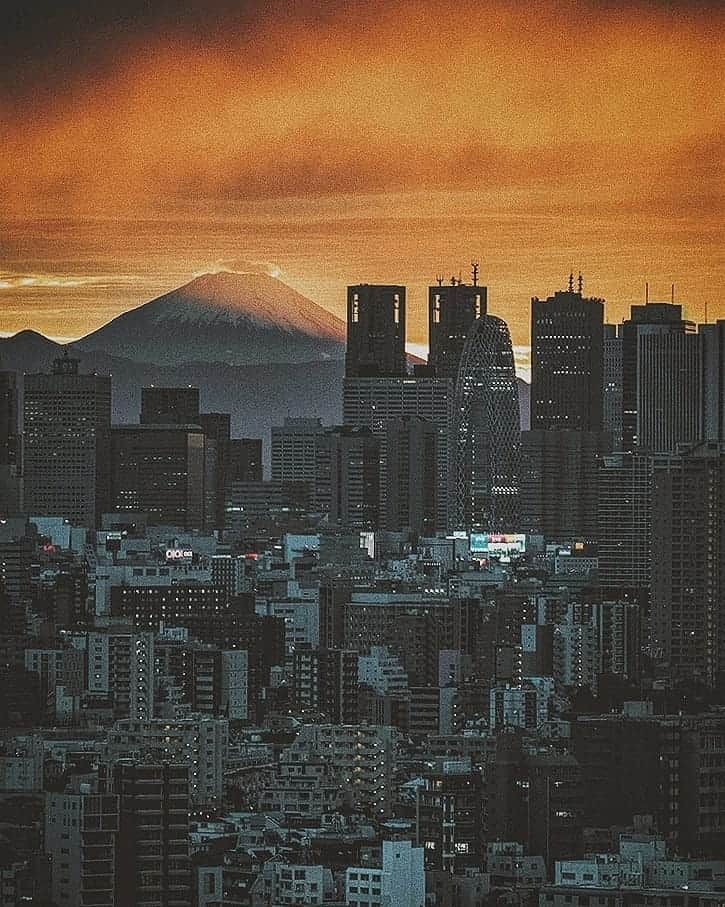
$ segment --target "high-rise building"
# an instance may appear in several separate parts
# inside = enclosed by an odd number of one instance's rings
[[[483,286],[465,284],[454,277],[449,285],[438,284],[429,288],[429,355],[428,362],[434,369],[437,376],[456,380],[461,356],[466,339],[474,321],[487,313],[487,288]]]
[[[18,402],[17,377],[14,372],[0,370],[0,508],[4,516],[21,512],[22,506],[20,467],[20,451],[18,417]]]
[[[407,367],[405,347],[406,330],[405,287],[362,284],[348,287],[347,298],[347,332],[346,377],[406,375]]]
[[[474,323],[463,349],[456,388],[456,410],[457,422],[454,430],[455,514],[455,528],[468,530],[475,529],[498,532],[516,530],[518,519],[520,438],[520,421],[518,391],[511,338],[507,324],[497,316],[485,315]]]
[[[436,530],[448,529],[450,485],[449,439],[453,424],[453,380],[426,376],[410,377],[345,377],[343,389],[343,423],[355,427],[368,427],[381,438],[381,512],[386,512],[387,471],[386,466],[386,439],[388,422],[406,417],[418,417],[434,424],[437,431],[436,458]]]
[[[160,387],[152,386],[142,388],[141,395],[141,424],[187,425],[192,424],[198,425],[200,417],[199,394],[199,389],[195,387]]]
[[[111,703],[115,718],[145,719],[153,716],[154,692],[154,634],[110,629],[106,631],[99,630],[87,633],[86,652],[87,675],[86,688],[93,697],[107,697]]]
[[[531,429],[563,430],[600,431],[602,427],[602,368],[604,299],[583,297],[580,278],[578,290],[574,290],[573,277],[570,277],[569,290],[557,292],[544,301],[534,297],[531,302],[531,342],[532,346],[531,401]]]
[[[226,481],[227,486],[233,482],[262,482],[263,477],[262,458],[262,440],[254,438],[244,438],[240,439],[230,439],[228,450]]]
[[[113,766],[113,788],[119,799],[119,826],[116,859],[116,906],[122,907],[191,907],[191,868],[189,852],[189,764],[137,762],[131,759],[122,759]]]
[[[725,318],[713,324],[703,324],[698,327],[703,340],[703,357],[704,361],[703,378],[703,438],[707,441],[725,442]]]
[[[149,524],[178,526],[187,529],[200,529],[214,522],[213,470],[210,478],[209,460],[213,463],[213,442],[208,442],[201,427],[197,425],[167,424],[116,425],[111,432],[111,507],[114,512],[129,511],[147,513]]]
[[[207,450],[211,453],[213,448],[214,459],[213,468],[213,490],[214,506],[213,526],[218,529],[223,528],[224,518],[224,491],[226,486],[229,456],[229,448],[231,437],[231,417],[229,413],[200,413],[199,421],[205,436]],[[209,487],[208,492],[212,491]]]
[[[652,513],[652,622],[658,653],[663,658],[670,677],[694,680],[725,690],[725,445],[713,442],[681,450],[680,454],[656,459],[653,478]]]
[[[600,583],[603,588],[647,594],[650,589],[652,480],[652,460],[647,457],[618,454],[604,459],[599,473],[597,514],[598,530],[598,566]]]
[[[382,841],[382,867],[360,866],[351,866],[346,869],[345,878],[345,904],[360,907],[385,907],[392,904],[398,907],[425,907],[426,899],[426,885],[424,863],[424,848],[414,847],[410,841],[397,840],[391,841]]]
[[[24,430],[23,455],[24,509],[29,515],[61,516],[78,525],[95,528],[106,508],[109,492],[111,397],[111,377],[79,373],[79,360],[69,357],[67,353],[54,361],[52,374],[31,374],[24,377]]]
[[[282,426],[273,426],[271,430],[271,476],[273,481],[307,481],[314,484],[316,476],[319,439],[327,430],[319,418],[294,418],[286,417]]]
[[[44,850],[51,858],[51,890],[53,903],[64,903],[87,907],[111,907],[119,903],[116,897],[116,859],[119,825],[119,799],[117,795],[99,791],[98,785],[73,779],[63,792],[46,793]]]
[[[520,531],[543,535],[549,541],[594,541],[597,536],[597,491],[599,471],[603,456],[610,452],[611,441],[609,435],[601,432],[560,430],[556,431],[534,430],[521,433],[521,478]]]
[[[697,442],[703,437],[702,412],[703,391],[702,378],[702,335],[683,332],[643,333],[639,336],[638,355],[637,417],[637,444],[640,451],[654,454],[675,452],[679,444]]]
[[[692,334],[695,325],[682,319],[682,306],[661,302],[631,306],[630,319],[623,322],[620,331],[622,342],[622,448],[625,453],[631,453],[643,446],[641,434],[646,426],[650,432],[658,425],[669,426],[669,433],[681,428],[677,421],[685,418],[684,413],[692,409],[691,389],[685,383],[692,375],[693,342],[684,340],[682,336]],[[651,448],[656,439],[650,435],[646,440]],[[669,341],[666,335],[675,335]],[[670,388],[674,395],[669,398]]]
[[[437,500],[437,453],[438,431],[433,423],[417,417],[404,417],[388,422],[385,435],[387,482],[385,502],[386,508],[383,517],[385,528],[392,531],[409,530],[417,535],[430,536],[435,535]]]
[[[379,438],[367,427],[351,428],[344,426],[331,431],[328,438],[330,454],[330,522],[343,528],[371,530],[379,528],[380,520],[380,456],[381,446]]]
[[[605,324],[603,339],[602,394],[602,429],[612,436],[612,451],[620,451],[622,447],[622,354],[623,342],[618,330],[618,326],[613,324]]]

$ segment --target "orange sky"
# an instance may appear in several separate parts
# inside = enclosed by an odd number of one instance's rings
[[[322,22],[292,15],[236,21],[233,14],[203,31],[157,27],[120,36],[103,70],[68,67],[61,79],[0,100],[0,332],[32,327],[57,336],[75,336],[212,266],[272,269],[311,298],[342,315],[345,284],[362,280],[408,283],[410,341],[424,342],[424,288],[439,272],[448,276],[480,259],[482,280],[490,286],[490,309],[510,320],[517,345],[527,344],[528,298],[561,288],[571,268],[584,270],[586,291],[608,298],[608,318],[618,321],[651,281],[653,297],[668,298],[672,281],[691,318],[725,317],[723,198],[725,99],[724,17],[717,5],[555,2],[464,4],[452,2],[326,4]]]

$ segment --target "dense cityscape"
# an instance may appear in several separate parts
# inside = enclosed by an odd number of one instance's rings
[[[363,284],[349,287],[341,425],[326,425],[313,413],[286,417],[265,439],[232,437],[230,413],[203,411],[204,388],[143,386],[138,422],[119,424],[113,420],[113,376],[84,372],[71,348],[44,373],[0,373],[0,906],[282,907],[485,907],[502,904],[547,907],[698,907],[725,903],[725,320],[695,326],[675,301],[642,301],[621,324],[605,324],[603,299],[585,296],[581,275],[546,299],[532,298],[530,413],[522,410],[509,327],[493,313],[474,264],[470,280],[438,278],[429,289],[429,361],[406,355],[406,287]]]

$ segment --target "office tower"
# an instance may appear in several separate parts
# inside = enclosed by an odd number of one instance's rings
[[[611,436],[602,432],[557,430],[558,431],[533,430],[521,433],[521,477],[520,524],[521,531],[541,535],[548,541],[595,541],[597,536],[597,484],[602,457],[610,452]]]
[[[0,370],[0,513],[4,516],[21,512],[22,502],[20,468],[20,446],[19,442],[17,377],[14,372]]]
[[[18,446],[17,442],[18,428],[18,402],[17,377],[14,372],[6,371],[0,371],[0,467],[17,464]]]
[[[94,528],[107,506],[109,487],[111,400],[111,377],[79,373],[79,360],[69,357],[67,353],[55,360],[51,374],[31,374],[24,377],[24,453],[23,457],[24,509],[30,515],[61,516],[78,525]]]
[[[433,423],[417,417],[407,416],[387,423],[385,436],[387,483],[385,502],[386,507],[383,518],[386,529],[394,531],[409,530],[416,535],[430,536],[435,535],[437,502],[437,475],[436,471],[438,431]]]
[[[149,524],[178,526],[187,529],[202,529],[213,519],[208,504],[208,462],[211,452],[203,431],[199,425],[144,424],[116,426],[111,433],[111,460],[112,464],[111,507],[114,512],[129,511],[147,513]]]
[[[622,450],[629,454],[640,448],[653,450],[653,444],[661,439],[653,435],[654,428],[666,429],[668,435],[691,431],[692,408],[697,409],[692,388],[686,385],[693,377],[693,360],[696,356],[697,340],[687,339],[695,329],[693,324],[682,319],[682,306],[660,302],[648,303],[644,305],[632,305],[629,319],[622,324],[620,331],[622,342]],[[647,447],[643,444],[642,431],[648,431]],[[699,388],[700,378],[696,378],[695,389]],[[675,440],[698,440],[683,437]]]
[[[200,424],[199,389],[194,387],[157,387],[153,386],[141,388],[141,411],[140,420],[141,424],[188,425],[192,424],[196,425]]]
[[[637,418],[637,444],[640,451],[654,454],[675,452],[679,444],[694,443],[703,438],[702,411],[703,392],[702,379],[703,360],[702,353],[703,335],[684,332],[644,334],[639,335],[638,356]]]
[[[386,513],[387,472],[386,467],[386,439],[388,422],[406,417],[417,417],[435,425],[437,430],[436,459],[436,530],[444,530],[448,527],[450,487],[449,439],[453,424],[454,408],[453,380],[424,376],[410,377],[363,377],[345,378],[343,388],[343,423],[355,427],[368,426],[381,440],[381,512]]]
[[[713,324],[705,324],[698,326],[702,337],[704,366],[703,371],[703,438],[707,441],[725,442],[725,320],[720,320]]]
[[[473,285],[468,285],[451,277],[450,285],[439,284],[429,288],[429,352],[428,363],[435,369],[436,376],[456,380],[461,356],[466,339],[474,321],[487,313],[487,287],[477,285],[476,279],[477,273],[476,269]]]
[[[131,759],[122,759],[113,766],[113,789],[119,800],[119,827],[116,860],[116,907],[191,907],[191,867],[189,853],[189,764],[136,762]]]
[[[139,633],[110,629],[106,631],[88,632],[86,646],[87,670],[86,688],[93,697],[106,697],[110,700],[115,718],[145,719],[153,716],[154,692],[154,638],[152,633]]]
[[[214,454],[213,469],[207,470],[207,477],[213,481],[213,527],[219,529],[223,528],[224,516],[224,494],[227,478],[229,455],[229,446],[231,438],[231,416],[227,413],[200,413],[199,421],[207,441],[207,449]],[[212,488],[207,491],[211,492]]]
[[[93,907],[116,905],[116,859],[119,825],[119,799],[117,795],[101,791],[97,780],[91,783],[75,778],[70,781],[62,792],[50,792],[45,795],[45,822],[44,851],[51,859],[51,890],[53,903]]]
[[[694,447],[679,454],[655,460],[652,502],[652,613],[656,640],[670,677],[696,680],[709,686],[725,690],[725,445],[713,442]]]
[[[455,522],[457,529],[474,529],[492,532],[512,531],[517,529],[519,484],[520,426],[518,391],[515,373],[513,351],[508,327],[502,319],[487,314],[474,324],[464,345],[456,388],[456,405],[457,423],[454,430]]]
[[[306,481],[314,484],[317,472],[317,460],[320,437],[327,431],[320,419],[286,417],[282,426],[273,426],[271,430],[271,476],[273,481]]]
[[[612,451],[620,451],[622,446],[622,357],[623,341],[618,332],[618,325],[605,324],[603,339],[602,403],[602,429],[612,436]]]
[[[231,439],[229,443],[228,452],[226,482],[227,487],[231,482],[261,482],[263,478],[262,461],[262,439],[257,439],[245,438],[241,439]]]
[[[345,373],[347,377],[378,376],[394,376],[405,375],[407,370],[405,346],[406,333],[405,286],[363,285],[347,287],[347,344]]]
[[[358,652],[350,649],[308,649],[300,648],[293,653],[292,663],[293,679],[293,697],[297,707],[309,712],[320,712],[329,721],[336,724],[355,724],[358,719]]]
[[[604,458],[599,474],[597,515],[598,531],[598,565],[600,585],[606,589],[648,594],[650,587],[650,547],[652,492],[652,460],[647,457],[618,454]]]
[[[532,375],[531,380],[531,429],[600,431],[602,427],[602,372],[604,299],[583,297],[580,275],[579,288],[575,292],[571,276],[568,291],[559,291],[544,301],[534,297],[531,302]]]
[[[368,428],[348,428],[343,426],[330,433],[328,439],[330,454],[330,523],[344,528],[371,530],[379,528],[380,518],[380,439]]]

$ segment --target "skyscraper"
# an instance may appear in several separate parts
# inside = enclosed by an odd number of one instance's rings
[[[213,495],[214,483],[209,490],[207,463],[208,445],[203,430],[197,425],[167,425],[144,424],[116,426],[112,431],[112,460],[111,504],[113,511],[147,512],[150,524],[171,525],[191,529],[201,529],[214,520]],[[210,489],[212,493],[210,502],[207,493]]]
[[[330,522],[346,528],[373,530],[379,528],[380,520],[380,439],[367,427],[354,428],[340,427],[328,433],[330,500]]]
[[[656,458],[653,476],[652,514],[652,595],[653,635],[671,677],[697,680],[710,686],[725,689],[725,445],[714,442],[683,449],[676,455]]]
[[[79,373],[79,360],[69,357],[67,353],[54,361],[52,374],[31,374],[25,376],[24,399],[24,508],[30,515],[63,516],[75,524],[90,527],[96,526],[107,503],[109,487],[111,400],[111,377]]]
[[[698,327],[703,340],[704,367],[703,372],[703,435],[705,440],[725,442],[725,318],[713,324],[703,324]]]
[[[531,429],[602,430],[602,367],[604,299],[583,297],[580,277],[578,290],[574,290],[571,276],[569,290],[557,292],[544,301],[534,297],[531,302],[532,379],[531,386]]]
[[[419,535],[434,535],[436,523],[436,467],[438,432],[434,423],[419,418],[406,416],[388,423],[385,438],[387,475],[386,508],[383,516],[385,527],[393,531],[407,529]]]
[[[487,288],[476,283],[469,285],[452,278],[449,285],[438,284],[429,288],[429,365],[433,366],[437,376],[456,380],[458,373],[458,369],[463,348],[471,326],[476,319],[487,313]]]
[[[657,442],[652,433],[657,425],[670,424],[669,434],[680,431],[672,422],[684,418],[682,410],[691,410],[692,390],[685,385],[691,370],[692,343],[684,340],[683,335],[692,334],[695,325],[682,319],[682,306],[661,302],[632,306],[630,318],[621,325],[622,351],[622,451],[631,453],[643,446],[641,436],[644,426],[648,427],[649,433],[646,439],[649,444]],[[675,335],[675,339],[667,340],[667,335]],[[669,398],[671,389],[675,395]],[[682,441],[693,440],[683,437]]]
[[[455,473],[456,528],[469,530],[510,531],[517,528],[519,483],[520,423],[518,392],[511,339],[506,321],[491,315],[486,315],[474,322],[463,349],[456,388]]]
[[[405,286],[387,286],[362,284],[348,287],[347,302],[347,334],[346,377],[371,376],[394,376],[406,374],[406,362],[405,343],[406,331]]]
[[[381,438],[381,510],[385,513],[387,480],[386,461],[386,438],[388,422],[406,417],[418,417],[434,424],[437,432],[436,459],[436,529],[445,530],[449,523],[450,469],[449,455],[451,431],[454,423],[453,412],[453,380],[428,376],[402,377],[345,377],[343,391],[343,420],[346,425],[358,427],[368,426]]]
[[[602,399],[602,429],[612,437],[612,450],[619,452],[622,448],[622,339],[618,332],[617,324],[604,324],[603,354]]]
[[[20,465],[20,447],[18,435],[18,404],[17,377],[15,373],[10,371],[0,371],[0,507],[5,515],[17,512],[21,510]]]

